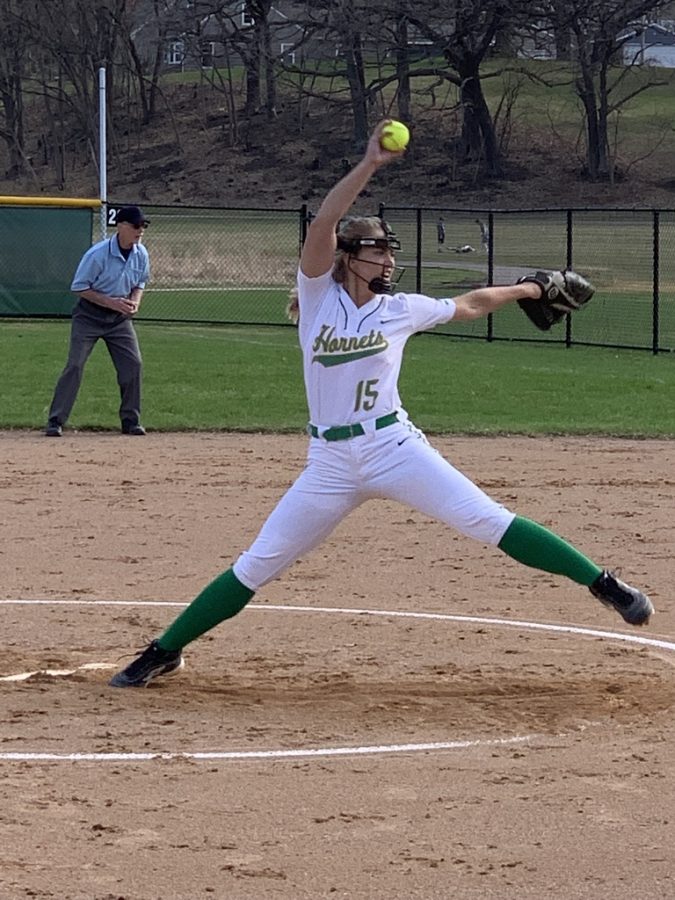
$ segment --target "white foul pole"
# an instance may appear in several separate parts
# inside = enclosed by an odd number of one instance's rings
[[[99,197],[101,201],[100,214],[100,236],[101,240],[105,239],[107,232],[107,137],[106,128],[107,120],[106,97],[106,69],[102,66],[98,71],[99,103]]]

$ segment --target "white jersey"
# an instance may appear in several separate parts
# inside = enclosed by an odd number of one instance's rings
[[[378,295],[359,309],[329,273],[313,279],[298,273],[299,331],[311,425],[306,466],[269,516],[251,548],[240,555],[233,568],[237,580],[255,592],[324,540],[347,515],[369,499],[383,498],[400,502],[490,545],[498,545],[515,515],[492,499],[440,455],[401,410],[397,384],[405,343],[411,335],[451,320],[457,311],[454,299],[438,300],[419,294]],[[359,430],[339,428],[360,423]]]
[[[363,306],[357,307],[341,285],[335,282],[331,272],[311,279],[298,271],[299,337],[303,355],[304,380],[311,423],[320,428],[351,424],[383,416],[400,408],[398,381],[404,347],[410,335],[452,320],[456,307],[452,299],[437,299],[419,294],[397,293],[393,295],[378,294]]]

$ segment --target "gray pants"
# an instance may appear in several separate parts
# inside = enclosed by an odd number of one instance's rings
[[[63,426],[69,417],[80,387],[85,364],[98,340],[103,339],[116,369],[121,398],[119,413],[121,422],[127,425],[137,425],[140,420],[140,405],[142,361],[136,333],[130,318],[121,314],[101,308],[91,309],[95,305],[81,300],[73,310],[69,353],[66,365],[57,383],[49,413],[49,419],[56,419]]]

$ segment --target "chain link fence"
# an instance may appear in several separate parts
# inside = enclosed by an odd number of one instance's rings
[[[657,352],[675,350],[675,210],[616,209],[524,210],[482,213],[446,208],[436,209],[381,207],[379,213],[385,216],[401,240],[403,248],[396,261],[407,268],[400,282],[401,288],[439,296],[452,296],[471,288],[489,284],[509,284],[531,271],[571,267],[592,279],[597,291],[590,305],[567,319],[566,326],[547,333],[536,332],[514,304],[485,319],[470,323],[452,323],[437,329],[450,335],[491,340],[517,340],[641,349]],[[439,242],[439,224],[444,228],[444,242]]]
[[[142,320],[250,324],[281,324],[286,322],[285,310],[289,289],[294,283],[306,214],[306,210],[184,208],[144,206],[144,211],[151,221],[144,240],[150,255],[152,277],[136,319]]]
[[[381,207],[378,212],[386,217],[403,244],[396,260],[405,270],[399,283],[400,289],[448,298],[480,285],[512,283],[528,271],[573,267],[592,279],[597,291],[592,303],[550,333],[537,332],[514,304],[485,319],[470,323],[451,323],[436,330],[449,335],[488,340],[532,341],[666,351],[675,351],[675,210],[595,209],[554,209],[487,212],[441,208]],[[153,205],[143,207],[151,222],[144,239],[151,258],[152,277],[136,319],[148,321],[262,325],[289,324],[284,316],[288,292],[294,282],[298,256],[310,217],[306,206],[294,209],[226,209]],[[34,266],[22,276],[32,291],[19,295],[16,256],[0,256],[0,305],[0,316],[27,317],[49,314],[36,298]],[[67,226],[57,217],[60,237],[52,246],[60,248]],[[92,240],[100,237],[95,215],[91,214]],[[48,269],[49,239],[43,245],[43,267]],[[58,306],[53,316],[69,315],[69,308]]]

